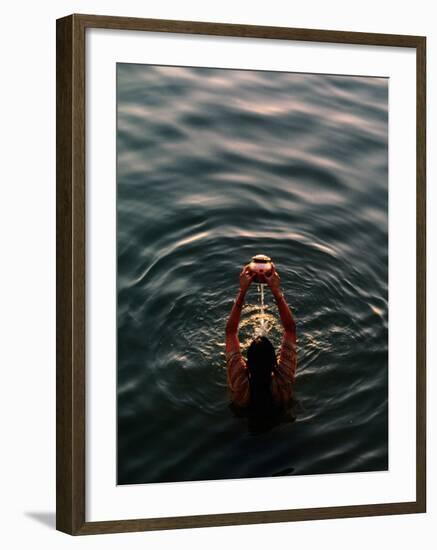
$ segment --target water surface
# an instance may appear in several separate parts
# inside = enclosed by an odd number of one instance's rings
[[[117,130],[118,367],[117,400],[118,422],[118,484],[385,470],[388,466],[388,187],[387,182],[388,80],[375,78],[117,64]],[[262,436],[249,433],[245,419],[235,417],[229,409],[224,356],[224,327],[237,290],[240,267],[258,252],[272,256],[281,275],[283,290],[295,314],[298,334],[297,406],[295,423],[283,423]],[[258,297],[254,286],[249,292],[239,337],[245,350],[259,324]],[[270,339],[278,346],[281,334],[275,304],[267,291],[266,300]]]

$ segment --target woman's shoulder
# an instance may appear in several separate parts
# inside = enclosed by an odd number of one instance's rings
[[[272,393],[275,401],[282,404],[285,404],[291,401],[293,397],[293,387],[294,385],[290,379],[282,375],[282,373],[277,372],[272,375]]]
[[[227,376],[228,386],[231,393],[232,402],[239,406],[246,406],[249,400],[249,388],[247,370],[247,365],[238,349],[226,352],[227,372]]]
[[[228,364],[241,363],[245,364],[245,362],[241,354],[240,350],[237,350],[233,349],[231,350],[227,350],[225,354],[226,362]]]

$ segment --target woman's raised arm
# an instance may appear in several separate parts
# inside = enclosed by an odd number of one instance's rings
[[[241,313],[247,291],[254,277],[254,275],[246,265],[240,275],[240,288],[236,298],[234,301],[226,326],[226,351],[236,350],[235,348],[239,349],[238,332]]]
[[[269,286],[276,301],[284,331],[282,339],[280,354],[277,371],[278,376],[277,380],[283,394],[288,401],[292,396],[297,364],[296,343],[296,326],[294,318],[285,298],[280,289],[280,279],[279,275],[274,268],[270,276],[265,276],[266,281]]]
[[[231,392],[233,403],[243,407],[247,405],[249,400],[249,386],[245,363],[241,354],[238,333],[240,319],[246,293],[254,277],[246,265],[240,275],[240,289],[236,298],[233,304],[231,312],[226,325],[226,353],[227,375],[228,386]]]
[[[288,335],[292,336],[295,342],[296,336],[296,325],[292,313],[280,288],[280,277],[275,268],[274,267],[270,275],[271,276],[265,276],[266,281],[271,290],[276,302],[284,330]]]

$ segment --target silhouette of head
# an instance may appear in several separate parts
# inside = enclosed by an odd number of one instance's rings
[[[277,365],[277,361],[275,351],[271,342],[265,336],[261,336],[254,339],[250,345],[247,352],[247,363],[249,374],[250,395],[249,420],[249,431],[253,433],[263,432],[272,428],[275,422],[277,410],[273,397],[271,389],[272,375]]]
[[[275,350],[269,339],[264,336],[257,336],[251,343],[247,352],[247,362],[251,384],[251,385],[255,391],[261,391],[264,386],[265,391],[270,388],[271,376],[276,366],[277,362]]]

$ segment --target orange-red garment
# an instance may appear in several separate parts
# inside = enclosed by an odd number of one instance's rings
[[[275,373],[272,373],[272,394],[275,401],[279,404],[285,404],[289,402],[292,397],[297,362],[296,345],[295,336],[288,333],[284,333],[282,341],[278,363]],[[249,405],[250,399],[250,390],[247,365],[241,354],[238,339],[234,337],[230,337],[226,339],[226,352],[227,374],[228,387],[231,393],[232,402],[239,407],[245,407]]]

